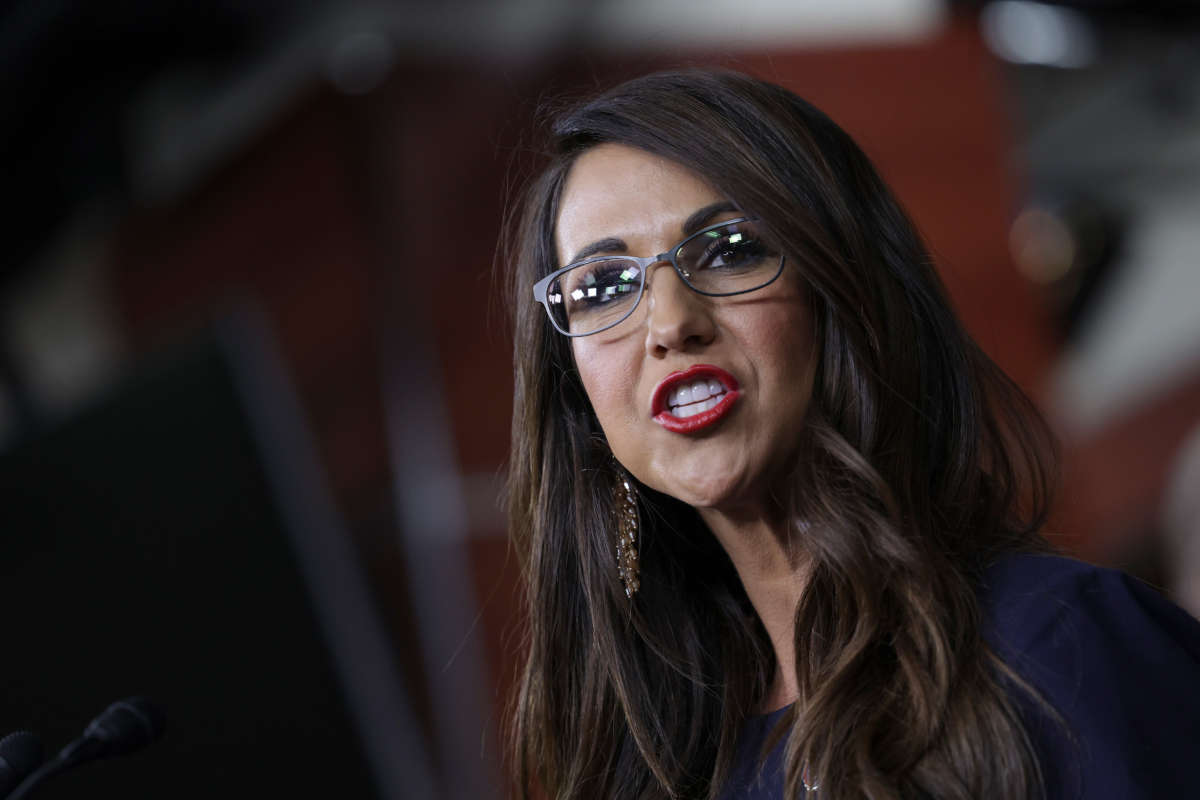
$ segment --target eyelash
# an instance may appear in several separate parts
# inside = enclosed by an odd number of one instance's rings
[[[767,249],[758,237],[748,236],[743,241],[733,245],[725,239],[716,240],[707,246],[701,255],[700,262],[705,263],[711,260],[713,256],[724,254],[743,254],[748,257],[762,257],[769,254]]]

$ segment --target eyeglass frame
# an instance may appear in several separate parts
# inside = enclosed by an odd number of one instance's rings
[[[757,291],[776,281],[782,273],[786,258],[784,254],[780,253],[778,266],[774,275],[766,282],[756,287],[730,292],[708,292],[697,288],[689,281],[690,275],[678,264],[677,255],[689,242],[710,232],[726,226],[746,222],[758,222],[756,217],[740,217],[715,223],[690,234],[667,251],[651,257],[642,257],[618,255],[595,256],[569,264],[555,270],[537,281],[532,287],[535,301],[541,304],[553,327],[561,334],[573,338],[593,335],[615,327],[629,318],[639,305],[645,292],[647,270],[651,265],[662,262],[670,263],[678,276],[689,289],[703,296],[718,297],[734,296]],[[584,333],[574,333],[564,330],[556,321],[548,303],[547,294],[549,285],[558,277],[573,269],[589,264],[608,260],[622,260],[637,263],[640,269],[638,293],[628,312],[619,319],[595,330]]]

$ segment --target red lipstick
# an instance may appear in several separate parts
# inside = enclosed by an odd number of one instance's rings
[[[651,400],[651,413],[653,420],[669,431],[684,434],[696,432],[714,425],[727,415],[740,396],[739,385],[733,375],[716,366],[700,364],[686,370],[672,373],[664,378],[654,389]],[[718,381],[724,391],[716,405],[706,410],[684,417],[674,415],[667,403],[673,390],[701,380]]]

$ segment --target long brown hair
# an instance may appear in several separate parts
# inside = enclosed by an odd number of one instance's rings
[[[631,602],[622,591],[614,558],[611,453],[577,374],[568,340],[554,331],[529,294],[532,283],[556,267],[554,226],[562,183],[576,156],[598,143],[621,142],[687,166],[762,224],[807,285],[820,355],[789,496],[781,499],[796,543],[811,561],[811,575],[794,617],[798,700],[785,716],[787,796],[802,795],[801,769],[819,777],[821,798],[1026,797],[1039,791],[1038,766],[1006,686],[1023,684],[986,646],[976,590],[984,568],[1001,553],[1045,549],[1037,533],[1048,503],[1048,434],[1031,404],[961,329],[916,230],[861,150],[822,112],[780,87],[729,71],[694,70],[651,74],[631,81],[563,114],[554,125],[550,164],[528,187],[510,233],[510,295],[515,314],[515,395],[509,480],[510,528],[527,582],[528,654],[513,714],[514,762],[521,796],[538,786],[553,798],[715,797],[731,765],[739,729],[762,703],[776,666],[771,646],[728,557],[691,507],[639,485],[643,531],[641,591]]]

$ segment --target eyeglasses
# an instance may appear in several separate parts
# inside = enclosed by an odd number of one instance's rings
[[[692,234],[668,251],[652,257],[604,256],[586,259],[563,267],[542,278],[533,287],[534,299],[544,307],[554,327],[562,334],[572,337],[591,335],[616,326],[632,314],[643,296],[647,268],[656,263],[669,262],[686,285],[695,292],[708,296],[730,296],[754,291],[774,282],[783,271],[784,257],[767,246],[758,233],[754,218],[738,218],[713,225]]]

